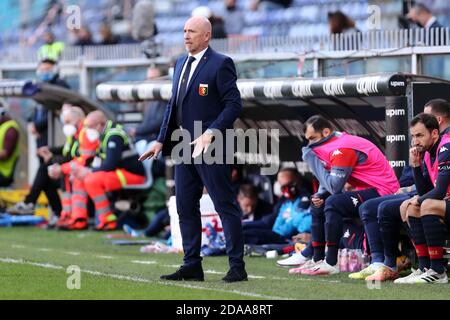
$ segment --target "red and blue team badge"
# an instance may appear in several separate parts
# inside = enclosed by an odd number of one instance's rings
[[[202,96],[207,96],[208,94],[208,84],[200,84],[199,87],[199,95]]]

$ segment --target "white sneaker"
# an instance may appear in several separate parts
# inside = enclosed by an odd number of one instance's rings
[[[304,270],[312,268],[318,264],[322,262],[322,260],[316,262],[312,259],[311,259],[307,261],[302,265],[298,267],[289,269],[289,274],[301,274],[303,271]]]
[[[411,274],[405,277],[399,278],[395,280],[394,281],[395,284],[412,284],[416,282],[414,281],[425,273],[420,269],[416,269],[418,270],[410,269],[412,270]]]
[[[23,202],[18,202],[13,206],[9,208],[6,210],[7,212],[8,213],[16,215],[34,215],[34,204],[31,203],[27,204]]]
[[[308,261],[312,259],[305,257],[299,252],[300,253],[295,253],[289,257],[285,259],[277,261],[277,265],[283,267],[296,267],[300,266],[304,264]]]
[[[301,272],[302,275],[310,275],[314,276],[319,275],[329,275],[341,273],[338,267],[329,265],[326,261],[322,261],[313,267],[308,269],[306,269]]]
[[[432,269],[429,269],[419,277],[415,279],[414,284],[421,284],[436,283],[440,283],[444,284],[448,283],[448,278],[446,272],[439,274]]]

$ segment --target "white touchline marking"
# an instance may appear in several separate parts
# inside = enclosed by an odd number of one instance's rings
[[[31,262],[20,259],[4,258],[0,258],[0,262],[18,264],[27,264],[29,265],[41,267],[53,269],[65,269],[61,266],[59,266],[48,263],[43,263]]]
[[[81,254],[78,252],[63,252],[69,255],[77,256]]]
[[[215,274],[226,274],[223,272],[221,272],[213,270],[205,270],[204,273]]]
[[[46,252],[54,251],[52,250],[54,249],[44,248],[41,248],[37,249],[37,251]]]
[[[156,264],[156,261],[149,261],[137,260],[133,260],[130,262],[137,264],[144,264],[148,265],[152,264]]]
[[[277,280],[292,281],[312,281],[316,282],[335,283],[341,283],[341,281],[339,280],[333,280],[317,279],[315,276],[314,279],[310,278],[281,277],[270,277],[255,275],[250,275],[249,273],[248,278],[255,279]],[[225,275],[226,272],[220,272],[215,270],[209,269],[204,271],[204,273],[213,274],[221,274]],[[161,265],[164,267],[177,268],[180,266],[178,265]]]
[[[13,248],[20,248],[21,249],[26,247],[24,245],[20,245],[14,244],[10,246]]]
[[[317,279],[317,277],[314,277],[314,279],[310,278],[283,277],[269,277],[253,275],[248,275],[249,278],[258,279],[278,280],[299,281],[309,281],[329,283],[343,283],[339,280],[333,280]],[[205,271],[205,273],[214,274],[226,274],[215,270],[210,269]],[[171,264],[164,265],[163,263],[161,266],[171,268],[179,268],[180,266],[181,265]],[[103,256],[99,255],[101,256],[97,256],[98,258],[109,259],[114,259],[114,257],[110,256]],[[65,252],[68,254],[74,255],[78,255],[81,253],[77,252]],[[22,248],[26,247],[22,245],[12,245],[12,247]],[[140,263],[138,262],[132,262],[135,263]],[[146,263],[149,264],[151,263]]]
[[[160,281],[152,280],[139,277],[121,275],[106,273],[98,271],[89,270],[81,269],[81,272],[92,275],[97,276],[101,276],[121,280],[125,280],[129,281],[146,283],[163,285],[179,287],[199,290],[220,292],[236,294],[249,297],[266,299],[273,300],[291,300],[291,299],[283,297],[265,295],[256,293],[237,290],[230,290],[215,288],[209,288],[201,286],[195,285],[175,283],[174,282]],[[4,258],[0,258],[0,262],[16,264],[22,264],[35,266],[52,269],[65,270],[63,266],[56,265],[48,263],[40,263],[28,261],[20,259]]]
[[[221,272],[214,270],[208,269],[210,270],[205,270],[204,273],[213,274],[219,274],[224,275],[227,273],[225,272]],[[249,275],[248,274],[248,278],[259,279],[266,279],[266,277],[265,276]]]
[[[284,277],[271,277],[270,279],[275,280],[279,280],[298,281],[312,281],[317,282],[336,283],[341,283],[341,281],[339,280],[333,280],[317,279],[317,277],[312,278],[308,278]]]

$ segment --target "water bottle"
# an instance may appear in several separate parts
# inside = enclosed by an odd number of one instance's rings
[[[358,250],[350,250],[349,254],[348,263],[348,271],[351,272],[357,272],[361,270],[360,259],[358,255]]]
[[[348,252],[346,248],[340,250],[339,259],[339,267],[341,272],[348,272]]]

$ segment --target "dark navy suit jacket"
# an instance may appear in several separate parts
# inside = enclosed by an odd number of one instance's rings
[[[194,121],[202,121],[202,133],[207,129],[217,129],[223,131],[233,128],[233,123],[240,115],[242,108],[240,93],[236,84],[237,77],[234,63],[231,58],[216,52],[209,47],[204,54],[197,66],[188,84],[185,96],[182,102],[182,127],[190,132],[192,141],[199,135],[194,136]],[[176,106],[178,86],[181,77],[181,73],[188,56],[186,55],[178,59],[175,66],[172,88],[172,96],[166,108],[163,121],[157,141],[163,143],[162,154],[165,156],[170,155],[172,149],[177,142],[171,142],[171,133],[176,129]],[[207,93],[200,93],[200,88],[204,88],[207,85]]]

